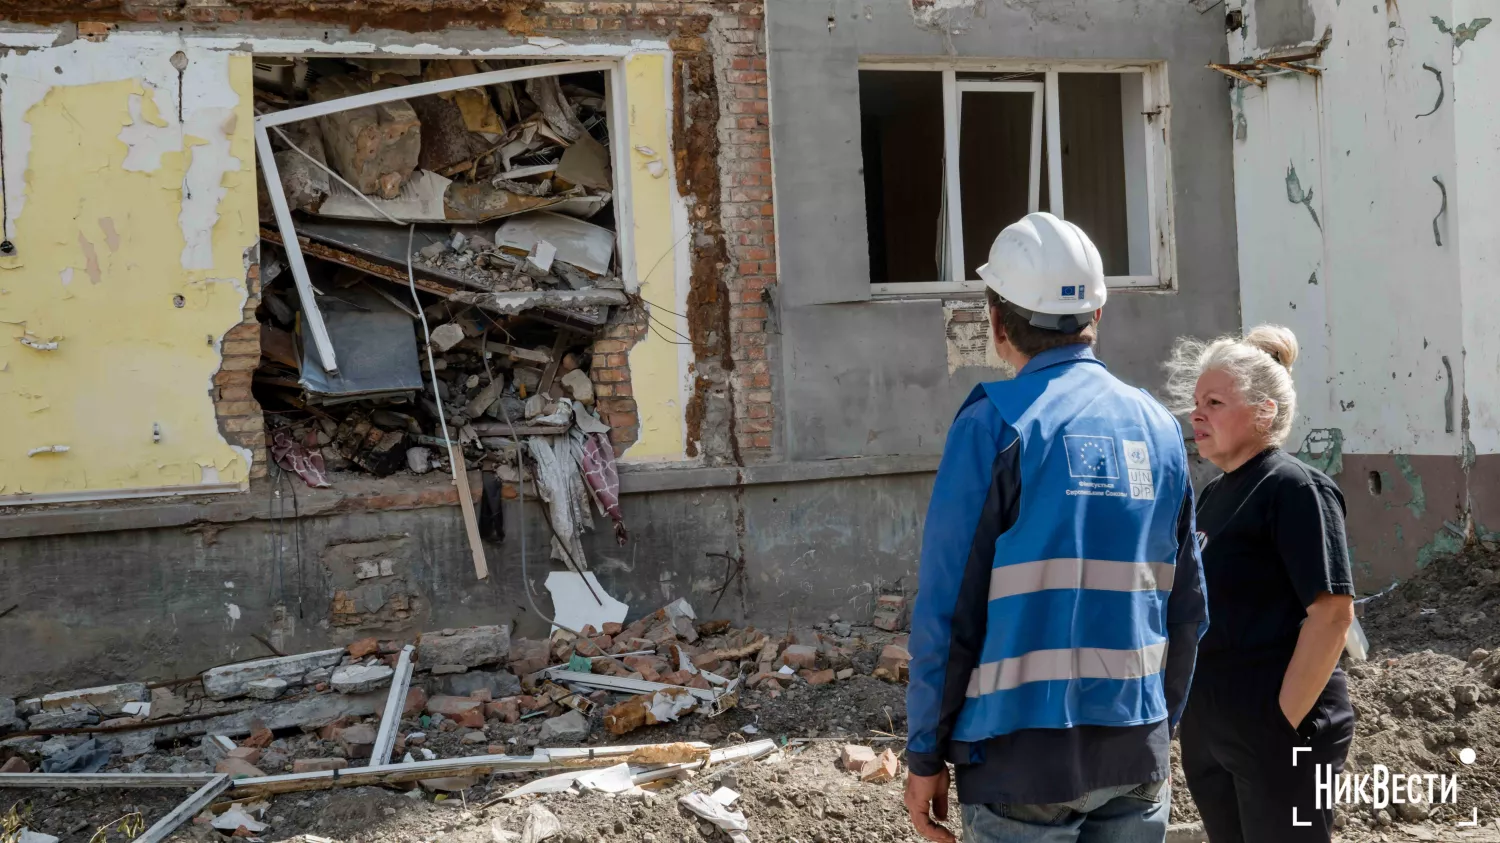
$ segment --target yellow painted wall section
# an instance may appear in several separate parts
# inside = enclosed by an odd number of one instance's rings
[[[52,87],[24,113],[32,135],[26,161],[6,160],[14,180],[24,164],[25,202],[12,224],[19,256],[0,264],[0,496],[245,482],[249,457],[230,446],[219,433],[211,393],[223,335],[240,321],[247,295],[245,251],[257,241],[250,56],[220,55],[215,76],[195,82],[220,86],[213,94],[222,105],[197,111],[184,130],[166,108],[160,89],[134,78]],[[152,137],[168,136],[154,151],[126,167],[126,157],[142,150],[126,140]],[[196,226],[210,234],[195,244],[185,232]],[[35,350],[21,340],[57,344],[54,351]],[[57,445],[69,450],[28,456],[29,450]],[[184,196],[197,190],[199,199],[184,209]],[[156,60],[167,62],[174,53],[169,47]]]
[[[635,257],[642,299],[675,310],[677,267],[676,266],[670,150],[669,104],[667,100],[666,75],[668,57],[654,54],[630,56],[625,63],[627,93]],[[681,386],[683,382],[678,346],[650,331],[628,353],[631,382],[640,420],[639,440],[625,453],[628,461],[684,459],[686,448]],[[662,163],[665,175],[654,177],[648,168],[654,160]],[[675,322],[674,316],[657,310],[656,317]]]

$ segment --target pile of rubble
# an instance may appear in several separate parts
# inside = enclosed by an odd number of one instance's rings
[[[610,760],[619,790],[676,776],[685,765],[714,763],[709,745],[673,740],[646,747],[565,749],[654,726],[683,726],[684,717],[716,718],[745,704],[749,723],[712,730],[714,735],[754,736],[760,708],[783,696],[861,676],[900,682],[909,659],[901,636],[870,629],[858,631],[837,619],[781,637],[719,621],[700,622],[688,602],[680,600],[629,624],[609,623],[572,632],[558,629],[546,640],[513,639],[504,625],[424,632],[414,644],[368,637],[341,648],[241,662],[214,668],[188,681],[160,684],[130,683],[60,692],[23,700],[0,700],[0,746],[1,772],[64,774],[86,784],[92,775],[219,775],[232,801],[248,804],[259,796],[326,787],[337,781],[391,785],[437,795],[468,792],[497,772],[526,772]],[[896,757],[888,752],[866,758],[851,749],[844,763],[865,781],[886,782],[895,775]],[[265,819],[257,808],[253,823],[239,823],[240,813],[211,812],[202,821],[227,833],[256,833]],[[757,752],[776,749],[769,741],[751,741]],[[732,746],[718,761],[743,760]],[[17,776],[0,776],[0,787],[15,786]],[[698,805],[709,814],[729,806]]]
[[[577,509],[591,496],[619,523],[618,507],[581,479],[592,470],[613,474],[609,427],[596,413],[589,347],[613,307],[625,305],[614,231],[608,115],[602,73],[529,78],[430,93],[431,83],[531,66],[529,62],[297,58],[256,60],[257,112],[296,120],[267,128],[275,177],[263,192],[260,319],[262,356],[253,391],[265,412],[274,462],[316,487],[329,486],[336,472],[354,470],[385,477],[398,472],[485,470],[497,484],[535,480],[543,497]],[[300,117],[297,110],[412,85],[411,97]],[[529,469],[522,457],[547,449]],[[457,467],[449,446],[463,450]]]

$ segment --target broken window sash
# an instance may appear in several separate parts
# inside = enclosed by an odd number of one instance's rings
[[[588,72],[604,72],[608,76],[615,66],[612,61],[584,60],[535,65],[454,77],[388,88],[256,116],[255,140],[267,190],[282,238],[289,265],[303,305],[308,328],[324,370],[330,374],[338,373],[337,356],[316,301],[309,274],[291,215],[291,209],[281,182],[269,133],[271,128],[335,113],[401,100],[494,84]]]

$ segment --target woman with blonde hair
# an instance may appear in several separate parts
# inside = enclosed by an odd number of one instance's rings
[[[1291,370],[1299,349],[1291,330],[1262,325],[1244,335],[1211,341],[1179,340],[1169,364],[1168,391],[1180,411],[1189,413],[1199,454],[1225,472],[1206,485],[1196,509],[1211,626],[1200,642],[1196,671],[1180,733],[1187,784],[1213,843],[1276,843],[1331,840],[1333,811],[1327,795],[1319,802],[1315,785],[1342,770],[1355,725],[1345,678],[1338,664],[1353,617],[1353,590],[1342,493],[1328,476],[1281,450],[1294,420],[1296,399]]]

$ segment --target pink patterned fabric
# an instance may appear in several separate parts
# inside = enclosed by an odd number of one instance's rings
[[[321,453],[311,449],[296,441],[287,430],[283,429],[274,435],[271,448],[271,453],[277,464],[284,469],[296,473],[312,488],[323,488],[332,486],[326,476],[325,464]]]
[[[619,502],[619,484],[613,449],[609,439],[604,434],[593,433],[585,435],[580,454],[585,479],[596,498],[614,522],[617,542],[624,545],[628,536]]]

